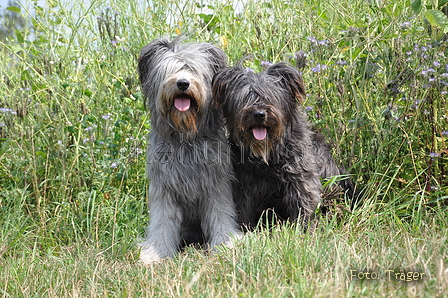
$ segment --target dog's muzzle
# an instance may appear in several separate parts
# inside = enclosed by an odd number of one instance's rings
[[[266,111],[262,110],[257,110],[253,112],[253,115],[254,121],[260,124],[260,126],[257,126],[252,129],[253,136],[258,140],[263,140],[266,138],[267,134],[267,129],[266,127],[262,125],[264,121],[266,118]]]
[[[191,99],[190,97],[185,95],[181,95],[174,98],[174,105],[179,111],[183,112],[188,111],[191,105]],[[183,79],[179,79],[176,83],[176,85],[180,91],[184,92],[189,88],[190,84],[189,80]]]

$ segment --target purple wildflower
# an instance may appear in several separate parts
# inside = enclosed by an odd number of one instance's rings
[[[411,106],[411,108],[416,109],[418,109],[419,105],[419,104],[422,100],[423,99],[419,99],[415,100]]]
[[[17,114],[17,112],[9,108],[0,108],[0,112],[1,112],[5,114],[13,114],[13,115]]]
[[[326,65],[322,64],[317,64],[315,67],[311,68],[311,71],[315,73],[321,72],[322,71],[326,69],[327,67]]]
[[[329,46],[330,42],[327,40],[321,40],[317,42],[319,43],[318,44],[322,46]]]
[[[435,73],[435,70],[433,68],[429,68],[425,70],[420,71],[422,72],[420,73],[424,76],[427,76],[431,73]]]
[[[330,44],[331,43],[327,40],[318,40],[314,37],[309,37],[307,38],[312,44],[316,45],[325,46],[329,46]]]
[[[272,65],[272,62],[268,61],[261,61],[261,65],[264,69]]]
[[[411,24],[409,21],[405,21],[407,22],[403,22],[401,25],[402,30],[403,29],[407,29]]]
[[[311,42],[315,44],[317,44],[317,39],[314,37],[308,37],[307,39]]]

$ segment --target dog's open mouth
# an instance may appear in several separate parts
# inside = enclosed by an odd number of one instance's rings
[[[252,130],[253,136],[258,140],[264,140],[266,138],[267,134],[267,128],[265,127],[254,127]]]
[[[182,112],[186,111],[190,108],[191,104],[191,98],[187,96],[184,95],[179,97],[174,98],[174,105],[178,110]]]

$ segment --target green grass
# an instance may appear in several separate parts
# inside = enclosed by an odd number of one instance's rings
[[[191,2],[167,1],[148,6],[134,1],[111,1],[109,8],[99,2],[70,4],[55,0],[42,7],[32,3],[8,11],[25,17],[29,26],[0,40],[0,255],[0,297],[122,297],[156,296],[167,297],[359,297],[448,297],[447,207],[448,179],[447,144],[448,140],[447,97],[448,68],[446,28],[431,25],[423,18],[443,9],[429,1],[419,10],[405,1],[312,1],[248,1],[243,11],[236,14],[230,3],[211,1],[206,11]],[[224,49],[231,65],[249,54],[244,66],[260,71],[267,62],[287,61],[302,71],[308,95],[304,104],[309,118],[334,142],[334,152],[340,162],[348,166],[358,186],[364,190],[366,200],[353,212],[322,219],[316,233],[303,235],[296,226],[280,226],[247,235],[235,249],[212,255],[191,247],[174,259],[148,267],[139,266],[137,243],[147,224],[145,157],[146,136],[150,129],[148,113],[144,109],[136,72],[136,62],[141,48],[156,37],[187,32],[191,41],[212,42]],[[416,281],[393,280],[395,273],[420,273],[423,278]],[[351,275],[360,272],[378,273],[378,280],[359,280]]]

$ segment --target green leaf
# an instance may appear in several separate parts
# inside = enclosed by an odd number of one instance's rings
[[[69,126],[65,128],[66,130],[67,131],[72,134],[77,134],[78,129],[74,126]]]
[[[439,0],[438,3],[438,9],[440,9],[446,4],[448,4],[448,0]]]
[[[210,22],[210,21],[213,17],[215,15],[209,14],[202,14],[202,13],[197,15],[206,23]]]
[[[54,24],[57,25],[61,24],[62,22],[61,18],[57,17],[55,17]]]
[[[83,94],[89,97],[92,97],[90,96],[94,93],[88,89],[84,89],[83,92]]]
[[[70,86],[73,86],[73,84],[69,83],[62,83],[61,86],[65,89]]]
[[[35,154],[37,156],[45,158],[47,157],[47,154],[45,152],[41,151],[36,151]]]
[[[32,78],[28,70],[24,70],[23,72],[22,70],[21,76],[21,80],[24,81],[28,80]]]
[[[18,13],[20,13],[20,9],[21,11],[20,7],[12,6],[10,6],[6,8],[6,10]]]
[[[17,36],[17,41],[20,43],[24,43],[24,39],[25,41],[23,33],[19,30],[15,30],[16,38]]]
[[[43,90],[47,88],[47,85],[43,83],[37,82],[32,82],[31,85],[31,89],[34,91]]]
[[[424,14],[425,17],[432,26],[437,26],[443,29],[445,29],[447,26],[448,28],[448,19],[443,12],[442,12],[438,10],[427,10]]]
[[[416,14],[420,13],[422,6],[421,0],[411,0],[410,3],[410,5],[415,14]]]

